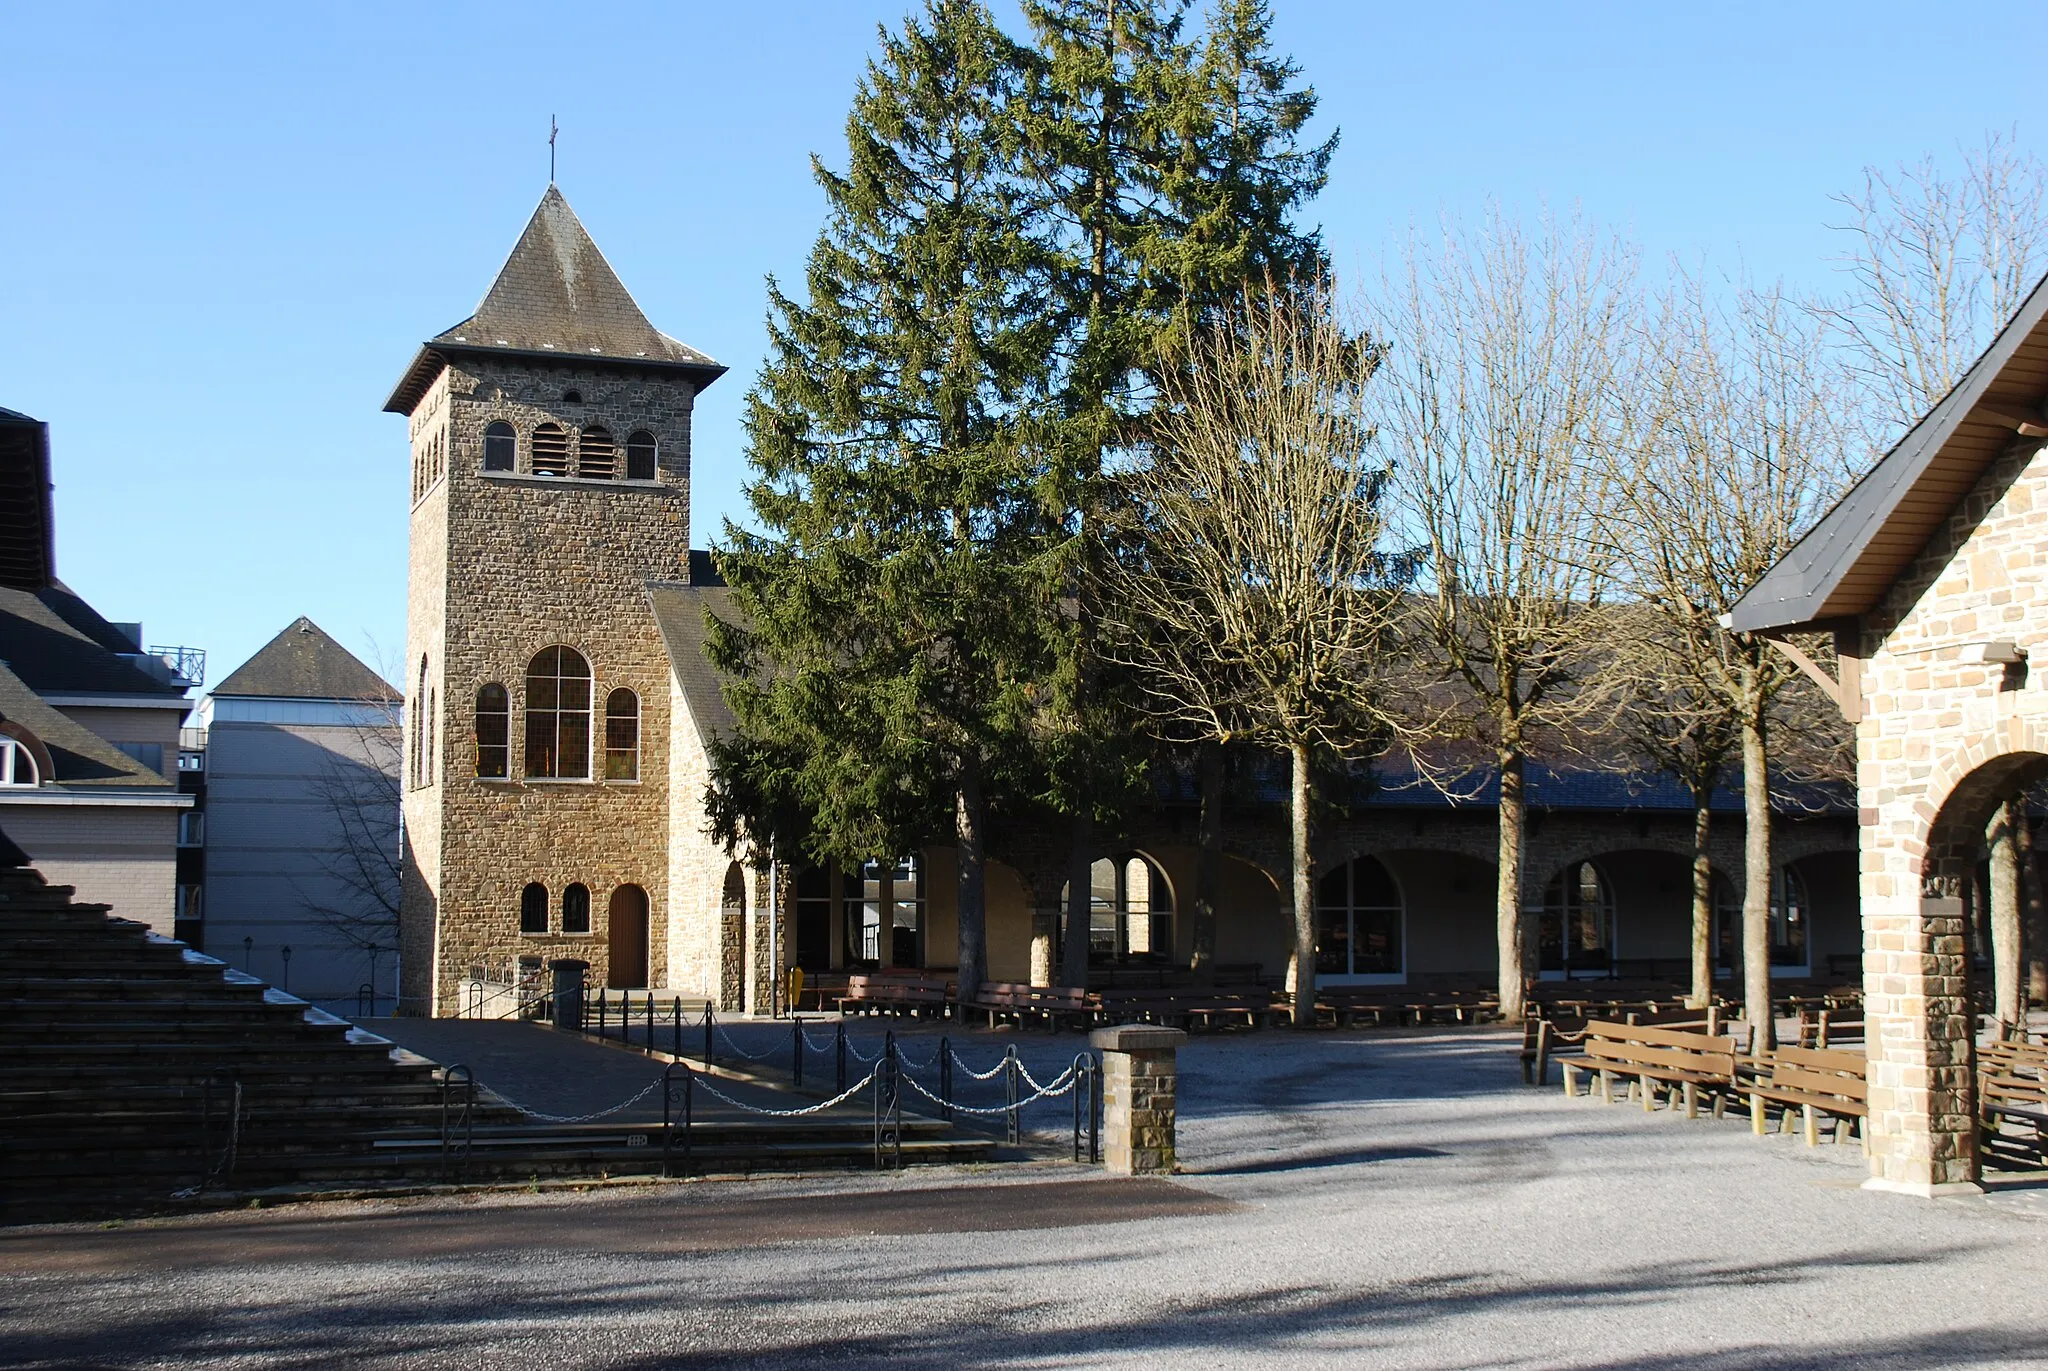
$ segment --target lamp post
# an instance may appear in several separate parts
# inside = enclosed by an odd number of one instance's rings
[[[283,967],[283,974],[280,988],[288,992],[289,988],[289,970],[292,953],[291,945],[284,945],[280,948]]]
[[[253,952],[253,936],[245,936],[244,941],[245,959],[244,968],[245,972],[250,972]]]

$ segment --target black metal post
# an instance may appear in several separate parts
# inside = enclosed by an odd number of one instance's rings
[[[474,1106],[476,1097],[476,1085],[473,1073],[466,1065],[458,1063],[444,1067],[442,1082],[441,1145],[444,1174],[451,1172],[458,1177],[465,1176],[472,1143]]]
[[[1074,1074],[1073,1095],[1073,1115],[1072,1158],[1077,1164],[1081,1160],[1084,1110],[1092,1113],[1093,1088],[1092,1079],[1092,1058],[1085,1052],[1076,1056],[1072,1065]]]
[[[647,1046],[650,1051],[654,1050],[653,1046],[655,1035],[656,1008],[654,1000],[650,989],[647,996],[646,1006],[647,1034]]]
[[[692,1138],[694,1074],[684,1061],[679,1059],[668,1064],[663,1077],[663,1176],[673,1175],[677,1120],[681,1123],[682,1143],[681,1149],[686,1170],[692,1168]],[[679,1112],[675,1110],[675,1083],[679,1072],[681,1080],[681,1104]]]
[[[606,1024],[607,1004],[606,987],[600,986],[597,993],[597,1024],[596,1033],[601,1039],[606,1036]]]
[[[794,1085],[800,1088],[803,1082],[804,1054],[804,1042],[801,1021],[793,1018],[792,1025],[792,1056]]]
[[[837,1024],[836,1041],[836,1086],[835,1093],[842,1094],[846,1091],[847,1059],[847,1040],[845,1023],[843,1019]]]
[[[942,1117],[950,1123],[953,1118],[953,1063],[949,1037],[942,1036],[939,1043],[938,1058],[940,1094],[942,1101]]]
[[[709,1071],[713,1062],[713,1033],[714,1029],[713,1010],[711,1004],[707,1001],[703,1023],[704,1038],[702,1060],[705,1069]]]
[[[675,996],[672,1003],[673,1011],[673,1049],[672,1056],[678,1059],[682,1057],[682,1013],[680,997]]]
[[[1099,1054],[1091,1054],[1091,1071],[1089,1117],[1089,1159],[1092,1164],[1100,1164],[1100,1123],[1102,1107],[1103,1083],[1102,1061]]]
[[[1020,1089],[1018,1074],[1020,1064],[1016,1052],[1015,1045],[1006,1048],[1003,1073],[1006,1090],[1006,1141],[1013,1146],[1021,1142],[1021,1127],[1019,1097]]]

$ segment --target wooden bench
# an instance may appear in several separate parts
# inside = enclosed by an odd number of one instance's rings
[[[1240,1022],[1249,1027],[1261,1027],[1286,1013],[1271,990],[1250,988],[1242,990],[1182,988],[1178,989],[1110,989],[1099,992],[1096,1002],[1104,1021],[1112,1023],[1146,1022],[1170,1025],[1215,1027],[1219,1022]]]
[[[952,984],[941,979],[916,973],[883,973],[849,975],[844,992],[838,996],[838,1007],[841,1013],[883,1010],[916,1014],[928,1009],[943,1013],[945,1007],[954,997]]]
[[[1086,990],[1078,987],[1043,987],[1020,983],[983,982],[973,998],[962,1007],[986,1012],[990,1028],[996,1026],[999,1017],[1013,1018],[1021,1028],[1033,1021],[1042,1021],[1055,1030],[1070,1019],[1077,1027],[1085,1026],[1096,1011]]]
[[[1786,1046],[1755,1060],[1760,1069],[1768,1061],[1769,1076],[1745,1083],[1743,1089],[1749,1100],[1753,1131],[1760,1136],[1765,1133],[1769,1105],[1780,1105],[1780,1131],[1787,1131],[1795,1107],[1802,1117],[1804,1141],[1810,1147],[1818,1142],[1818,1117],[1824,1113],[1832,1119],[1834,1142],[1843,1142],[1842,1123],[1852,1121],[1868,1152],[1866,1058],[1860,1053]]]
[[[1861,1008],[1846,1007],[1842,1008],[1802,1009],[1798,1015],[1797,1045],[1803,1048],[1826,1049],[1864,1041],[1865,1019]]]
[[[1699,1092],[1704,1089],[1713,1096],[1715,1117],[1721,1117],[1728,1097],[1735,1089],[1737,1042],[1734,1036],[1594,1020],[1587,1023],[1579,1056],[1559,1059],[1566,1096],[1577,1096],[1577,1074],[1583,1070],[1597,1076],[1600,1096],[1611,1103],[1613,1078],[1628,1077],[1630,1092],[1639,1092],[1645,1113],[1656,1107],[1658,1091],[1681,1093],[1688,1118],[1697,1117]]]
[[[2039,1152],[2048,1138],[2048,1046],[2000,1039],[1979,1047],[1977,1083],[1980,1121],[1987,1144],[1997,1141],[2003,1125],[2009,1122],[2023,1125],[2031,1129],[2034,1148]]]
[[[1581,1016],[1550,1016],[1539,1013],[1534,1005],[1524,1016],[1524,1038],[1519,1057],[1524,1083],[1546,1086],[1549,1061],[1554,1052],[1580,1049],[1590,1020]],[[1683,1009],[1631,1012],[1618,1018],[1629,1026],[1648,1026],[1702,1031],[1714,1036],[1730,1029],[1718,1004],[1704,1009]]]

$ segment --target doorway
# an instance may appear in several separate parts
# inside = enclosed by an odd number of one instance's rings
[[[649,903],[647,893],[639,886],[628,884],[615,889],[610,899],[608,925],[609,953],[607,987],[613,989],[636,989],[648,986],[649,936]]]

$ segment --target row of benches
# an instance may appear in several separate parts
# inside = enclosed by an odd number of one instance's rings
[[[1288,1011],[1271,990],[1258,987],[1141,987],[1093,991],[1074,987],[1045,987],[1018,983],[984,982],[972,997],[960,1000],[957,984],[938,977],[892,975],[853,975],[833,1001],[841,1013],[888,1013],[942,1016],[950,1006],[958,1004],[963,1018],[969,1013],[985,1015],[990,1026],[1007,1021],[1021,1026],[1084,1027],[1104,1023],[1137,1021],[1203,1027],[1231,1024],[1260,1028],[1285,1017]]]

